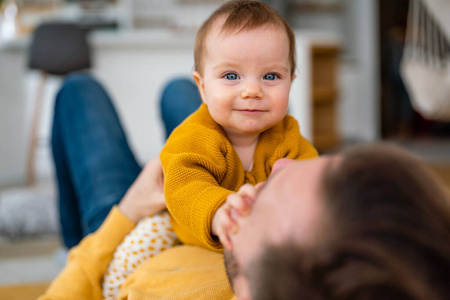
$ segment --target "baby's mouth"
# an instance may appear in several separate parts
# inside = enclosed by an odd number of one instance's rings
[[[238,109],[237,111],[249,113],[255,113],[264,112],[264,110],[252,109]]]

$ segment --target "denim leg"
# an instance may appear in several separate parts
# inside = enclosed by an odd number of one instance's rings
[[[83,73],[75,73],[67,78],[57,96],[55,107],[54,120],[52,134],[52,143],[60,196],[59,203],[60,207],[62,234],[68,247],[78,244],[80,231],[82,237],[96,230],[106,217],[113,205],[118,203],[139,173],[141,169],[130,149],[118,117],[109,96],[99,83],[94,80],[91,76]]]
[[[55,113],[52,129],[52,134],[51,143],[54,163],[57,181],[59,197],[59,213],[61,228],[61,234],[65,245],[69,249],[77,245],[83,236],[81,226],[81,222],[77,199],[67,163],[67,159],[62,140],[61,126],[59,124],[60,120],[60,116]]]
[[[164,123],[166,131],[166,139],[174,129],[188,116],[198,109],[202,102],[201,98],[196,85],[193,81],[186,78],[176,78],[168,83],[163,90],[160,103],[162,119]]]

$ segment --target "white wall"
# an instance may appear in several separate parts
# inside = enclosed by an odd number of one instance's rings
[[[191,72],[194,64],[192,52],[194,37],[185,35],[179,36],[164,32],[120,34],[101,33],[92,37],[94,66],[91,71],[105,87],[111,96],[116,107],[132,148],[139,162],[144,163],[153,157],[158,155],[164,141],[164,131],[160,117],[158,100],[163,86],[171,79],[177,76],[191,77]],[[29,71],[26,67],[26,44],[19,44],[8,50],[0,51],[0,113],[0,186],[24,183],[27,157],[30,122],[39,76],[38,71]],[[36,169],[38,178],[43,179],[53,176],[53,166],[51,156],[50,139],[54,100],[62,81],[62,77],[50,76],[45,85],[45,96],[41,122],[39,126],[39,145],[36,155]]]
[[[112,97],[128,136],[128,140],[138,159],[142,164],[158,154],[164,143],[164,129],[160,117],[159,102],[161,91],[164,85],[171,79],[178,76],[183,76],[191,78],[191,71],[194,64],[192,50],[193,44],[187,43],[171,49],[167,48],[154,49],[146,47],[128,48],[100,47],[95,56],[96,63],[94,72],[107,89]]]
[[[27,143],[25,137],[28,125],[26,117],[29,111],[24,92],[25,85],[22,79],[25,66],[25,58],[21,52],[13,51],[6,51],[0,54],[0,184],[4,185],[13,183],[18,179],[24,177],[26,164],[25,157]]]
[[[367,141],[373,141],[380,138],[380,111],[378,45],[378,30],[377,11],[378,9],[376,0],[347,0],[346,19],[344,29],[351,34],[344,40],[347,44],[347,47],[351,47],[350,55],[343,61],[340,74],[341,91],[340,116],[340,129],[343,136],[348,139],[355,139]]]

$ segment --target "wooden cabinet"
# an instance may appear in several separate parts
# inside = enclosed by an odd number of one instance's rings
[[[337,69],[339,50],[338,46],[332,45],[312,45],[310,53],[311,55],[311,92],[312,132],[312,144],[320,151],[324,151],[337,145],[339,141],[337,126],[337,100],[338,96]]]
[[[290,104],[289,113],[295,117],[299,123],[301,134],[307,139],[321,152],[328,150],[339,143],[338,99],[339,93],[338,72],[340,48],[341,43],[339,38],[332,36],[319,33],[300,31],[296,31],[296,36],[297,76],[292,85],[290,97]]]

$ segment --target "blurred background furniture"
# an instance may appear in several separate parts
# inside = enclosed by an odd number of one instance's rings
[[[297,77],[293,83],[290,96],[289,113],[295,117],[298,121],[302,135],[309,140],[321,154],[340,145],[341,142],[339,126],[339,100],[341,96],[341,90],[339,81],[340,65],[342,42],[339,38],[331,35],[315,33],[308,33],[297,31],[295,32],[297,44],[296,49],[297,64],[298,66]]]
[[[340,45],[313,45],[311,49],[311,60],[312,66],[311,70],[312,82],[312,118],[313,116],[312,142],[319,152],[325,151],[338,145],[339,143],[337,112],[338,106],[337,100],[339,96],[338,79],[338,68],[340,49]]]
[[[38,143],[38,128],[40,123],[45,86],[48,74],[64,76],[71,72],[91,68],[91,63],[90,52],[86,35],[86,31],[71,23],[53,22],[40,24],[35,31],[29,52],[29,57],[28,68],[40,70],[40,80],[37,88],[29,142],[27,166],[27,186],[35,185],[35,160],[36,150]]]
[[[411,4],[417,4],[422,6],[417,25],[426,25],[432,19],[441,31],[441,37],[446,36],[449,42],[449,24],[450,2],[446,0],[399,0],[395,1],[387,0],[379,0],[379,23],[378,28],[380,57],[380,86],[381,136],[385,139],[413,140],[417,142],[430,140],[446,142],[450,134],[450,121],[438,121],[427,116],[412,105],[415,100],[401,73],[401,66],[405,59],[411,56],[411,34],[407,38],[408,16],[408,11]],[[426,28],[422,26],[421,40],[425,42],[421,47],[425,48],[433,38],[436,42],[438,34],[432,35],[432,25]],[[436,74],[440,73],[435,83],[445,81],[444,77],[450,72],[443,69],[437,72],[435,66],[431,66],[430,70]],[[425,60],[427,56],[429,60],[421,65],[439,61],[420,51],[432,53],[433,49],[415,51]],[[447,61],[450,57],[448,41],[446,46],[431,47],[437,49],[441,48],[440,55],[442,59],[447,51]],[[423,85],[427,80],[422,80],[416,87]],[[445,86],[434,89],[433,94],[438,94],[435,92]],[[404,52],[405,43],[410,50]],[[432,18],[424,16],[428,13]],[[416,65],[421,64],[417,59]],[[447,70],[450,65],[447,63]],[[426,14],[423,9],[427,10]]]
[[[450,2],[437,0],[410,0],[410,4],[407,28],[406,41],[401,66],[401,75],[409,94],[414,109],[427,119],[437,121],[450,122],[450,37],[450,22],[448,22],[448,13],[450,13]],[[446,18],[439,14],[441,12],[447,12]]]

